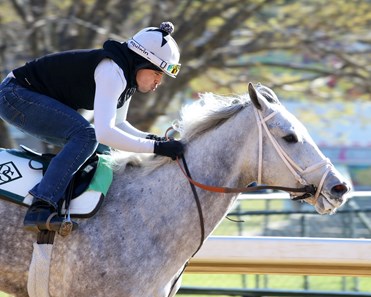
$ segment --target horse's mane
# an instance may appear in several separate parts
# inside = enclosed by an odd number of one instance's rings
[[[247,105],[251,103],[250,99],[248,95],[222,96],[211,93],[203,93],[198,100],[190,104],[183,106],[180,112],[180,119],[174,122],[173,127],[180,135],[180,139],[185,145],[195,138],[204,133],[208,130],[214,128],[230,118],[241,110]],[[167,157],[153,157],[153,155],[146,156],[142,154],[136,154],[135,160],[134,164],[132,155],[129,160],[123,154],[119,153],[114,156],[115,164],[119,164],[119,168],[129,165],[139,166],[144,167],[143,174],[147,174],[162,165],[172,161]]]
[[[248,95],[240,96],[221,96],[210,93],[205,93],[200,95],[200,99],[188,105],[183,106],[180,113],[180,118],[174,126],[175,129],[180,133],[182,141],[186,143],[190,141],[194,138],[208,130],[215,127],[231,117],[242,109],[250,101]]]
[[[201,93],[199,99],[191,104],[183,106],[180,113],[180,118],[174,128],[180,133],[182,141],[186,143],[190,141],[194,138],[208,130],[217,126],[234,115],[251,102],[248,94],[241,95],[227,96],[216,95],[212,93]],[[280,103],[275,93],[269,88],[258,83],[256,89],[268,102],[275,103]]]

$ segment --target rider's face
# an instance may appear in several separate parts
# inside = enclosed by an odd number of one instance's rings
[[[151,91],[155,91],[157,87],[161,84],[163,75],[163,72],[149,69],[139,69],[136,76],[136,80],[138,87],[138,91],[142,93],[147,93]]]

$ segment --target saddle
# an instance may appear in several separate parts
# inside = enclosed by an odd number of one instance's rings
[[[58,211],[60,215],[65,214],[68,207],[71,217],[80,218],[87,218],[93,216],[99,209],[102,203],[112,181],[113,175],[112,169],[110,165],[111,161],[111,156],[107,154],[96,153],[88,159],[75,174],[61,200]],[[11,149],[0,149],[0,198],[27,207],[32,204],[33,197],[27,192],[32,188],[41,180],[50,162],[55,155],[51,154],[41,154],[21,145],[21,150]]]

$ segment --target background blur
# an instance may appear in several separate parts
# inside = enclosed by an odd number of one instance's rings
[[[207,91],[222,94],[245,93],[249,82],[260,82],[272,88],[286,107],[302,121],[324,153],[349,176],[357,190],[371,190],[371,1],[367,0],[203,0],[138,0],[134,1],[106,0],[0,0],[0,79],[4,78],[9,71],[38,56],[58,51],[80,48],[99,48],[109,37],[123,42],[145,26],[159,26],[162,21],[172,21],[175,26],[174,38],[180,46],[182,69],[177,79],[166,78],[163,84],[155,93],[148,95],[135,94],[129,114],[131,123],[141,129],[163,134],[165,130],[176,117],[180,106],[196,99],[198,93]],[[324,219],[323,225],[308,223],[319,218],[308,210],[285,200],[273,204],[267,201],[241,202],[237,206],[248,218],[245,224],[233,225],[232,230],[223,223],[216,233],[229,235],[248,234],[290,236],[307,236],[370,237],[371,231],[367,200],[353,200],[355,204],[347,207],[358,211]],[[311,281],[302,277],[268,281],[268,277],[248,276],[239,276],[231,281],[231,286],[273,287],[278,285],[311,289]],[[20,142],[37,149],[49,149],[41,143],[9,127],[0,120],[0,147],[16,147]],[[332,279],[327,283],[338,283],[337,287],[322,284],[321,288],[333,290],[371,291],[369,280],[341,278],[338,282]],[[200,276],[194,277],[185,275],[185,284],[208,283]],[[296,210],[304,213],[271,214],[272,210],[282,212]],[[230,277],[222,276],[216,282],[225,284]],[[252,213],[253,209],[266,214]],[[293,223],[296,228],[286,228]],[[294,279],[295,286],[288,284]],[[359,213],[359,207],[365,212]],[[330,226],[328,230],[322,226]]]

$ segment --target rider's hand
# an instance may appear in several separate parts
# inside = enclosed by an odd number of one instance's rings
[[[174,140],[174,138],[170,137],[166,138],[168,137],[162,137],[152,134],[148,134],[146,137],[146,139],[149,139],[159,141],[163,141]]]
[[[154,148],[154,153],[158,155],[166,156],[172,158],[172,160],[174,160],[178,157],[182,155],[184,151],[184,148],[183,144],[179,141],[174,140],[171,140],[167,141],[155,141]]]

